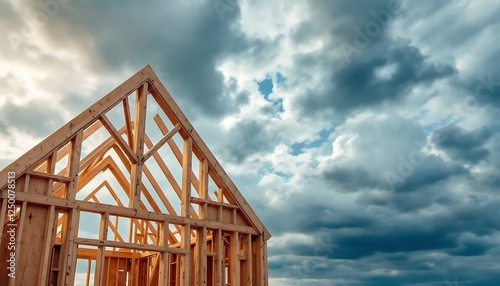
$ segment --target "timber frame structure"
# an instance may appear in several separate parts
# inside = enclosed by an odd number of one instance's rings
[[[269,233],[155,74],[148,65],[0,172],[0,285],[90,285],[177,286],[268,285],[267,268],[267,241],[270,237]]]

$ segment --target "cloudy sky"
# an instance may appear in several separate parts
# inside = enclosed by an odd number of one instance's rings
[[[38,1],[0,0],[0,168],[4,167],[145,65],[150,64],[274,236],[269,242],[270,285],[500,285],[500,116],[500,17],[500,3],[491,1],[352,1],[267,1],[263,0],[123,1],[42,0]]]

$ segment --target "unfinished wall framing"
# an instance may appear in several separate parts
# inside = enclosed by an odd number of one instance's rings
[[[268,285],[267,270],[267,241],[271,236],[149,66],[147,66],[0,172],[1,199],[0,206],[0,285],[162,285],[175,286]]]

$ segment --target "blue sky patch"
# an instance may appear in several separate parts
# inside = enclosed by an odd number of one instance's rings
[[[274,87],[272,79],[268,77],[265,80],[258,82],[259,90],[259,92],[263,95],[265,99],[269,101],[269,93],[270,95],[273,91],[273,87]]]
[[[304,151],[303,149],[317,148],[327,141],[329,136],[333,130],[334,129],[322,129],[318,134],[320,138],[314,141],[308,142],[304,142],[296,143],[291,145],[292,150],[291,154],[295,156],[299,155],[305,152]]]
[[[274,84],[273,78],[269,76],[267,76],[264,80],[260,81],[257,82],[258,86],[259,93],[263,95],[265,100],[272,102],[276,109],[277,113],[283,113],[284,111],[283,103],[283,99],[279,98],[280,99],[274,99],[274,100],[269,98],[269,95],[273,92]],[[278,86],[282,84],[286,79],[280,72],[276,73],[276,85]]]

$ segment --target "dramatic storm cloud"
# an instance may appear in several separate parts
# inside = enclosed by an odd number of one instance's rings
[[[0,2],[0,135],[0,167],[4,167],[146,64],[151,65],[273,235],[269,243],[270,285],[477,285],[500,286],[500,116],[500,34],[500,3],[465,0],[447,1],[346,0],[332,1],[197,0],[193,1],[114,1],[46,0],[38,1],[8,0]]]

